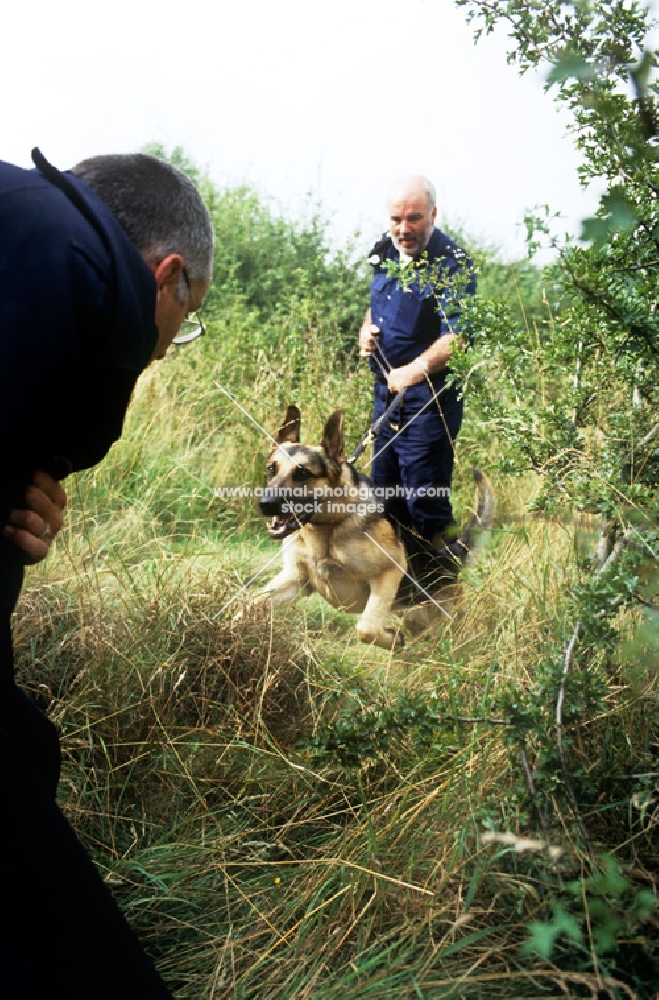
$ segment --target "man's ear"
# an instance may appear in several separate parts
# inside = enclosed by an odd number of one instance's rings
[[[148,262],[154,273],[158,290],[160,290],[166,285],[177,282],[183,270],[184,263],[181,254],[173,253],[168,255],[158,262],[154,261]]]

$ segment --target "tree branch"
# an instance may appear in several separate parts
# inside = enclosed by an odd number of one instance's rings
[[[587,849],[591,862],[595,861],[594,851],[580,812],[566,760],[563,745],[563,723],[562,719],[567,676],[572,665],[574,653],[581,629],[581,622],[577,622],[572,635],[565,649],[562,677],[556,704],[556,718],[557,746],[563,777],[575,818]],[[610,544],[611,535],[608,531],[605,536],[607,545],[600,547],[598,565],[593,575],[598,575],[617,561],[626,545],[627,541],[626,533],[622,535],[605,557],[604,554]]]

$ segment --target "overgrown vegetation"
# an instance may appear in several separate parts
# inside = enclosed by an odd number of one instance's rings
[[[357,998],[654,997],[659,983],[657,822],[657,532],[656,339],[656,160],[647,142],[642,157],[613,152],[624,126],[626,149],[641,149],[644,108],[620,86],[626,66],[643,65],[641,16],[633,4],[466,3],[478,18],[509,18],[522,67],[551,58],[562,98],[573,103],[589,170],[608,168],[612,191],[624,183],[632,221],[622,227],[616,197],[604,201],[591,248],[569,247],[544,275],[528,262],[507,266],[485,251],[477,254],[482,282],[473,322],[481,335],[462,363],[469,400],[459,448],[454,501],[465,517],[471,506],[470,468],[476,465],[495,476],[500,519],[480,560],[464,572],[446,623],[423,629],[404,619],[408,645],[395,654],[356,645],[352,618],[314,597],[276,613],[233,621],[246,587],[257,573],[274,574],[279,555],[244,488],[262,485],[268,443],[250,417],[272,432],[291,400],[302,408],[304,440],[317,441],[329,409],[344,408],[349,447],[359,439],[370,418],[370,379],[353,348],[369,278],[350,253],[329,254],[319,214],[295,224],[280,218],[252,190],[218,191],[196,171],[218,234],[216,283],[206,311],[211,335],[155,367],[141,378],[123,437],[101,466],[71,480],[69,522],[47,564],[32,570],[15,622],[20,678],[61,728],[64,756],[61,802],[178,998]],[[233,497],[215,495],[218,487],[238,487]],[[171,158],[195,174],[178,150]]]

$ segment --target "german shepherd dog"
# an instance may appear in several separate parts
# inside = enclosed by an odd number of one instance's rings
[[[339,409],[328,418],[319,448],[300,444],[300,410],[290,405],[267,462],[268,483],[260,500],[260,513],[271,518],[268,528],[271,538],[284,540],[283,567],[253,604],[268,601],[275,607],[306,594],[317,592],[334,607],[360,614],[356,629],[360,640],[392,651],[405,644],[401,632],[385,625],[399,591],[405,590],[405,600],[419,603],[419,588],[409,585],[410,548],[423,557],[426,571],[430,554],[431,571],[414,576],[423,580],[423,593],[454,581],[474,546],[477,531],[491,526],[496,502],[490,482],[480,473],[475,473],[478,485],[478,509],[457,540],[439,550],[421,539],[421,550],[415,534],[392,523],[385,515],[385,507],[369,480],[355,471],[344,459],[342,430],[343,412]]]

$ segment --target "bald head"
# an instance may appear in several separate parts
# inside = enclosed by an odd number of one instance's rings
[[[437,213],[435,189],[428,179],[420,175],[412,175],[399,179],[390,190],[388,201],[389,223],[393,242],[398,251],[410,257],[418,256],[425,250],[433,230]]]
[[[387,200],[388,206],[392,201],[407,197],[421,196],[426,195],[429,211],[436,207],[436,194],[435,187],[429,179],[422,175],[408,175],[398,179],[392,186],[389,192]]]

